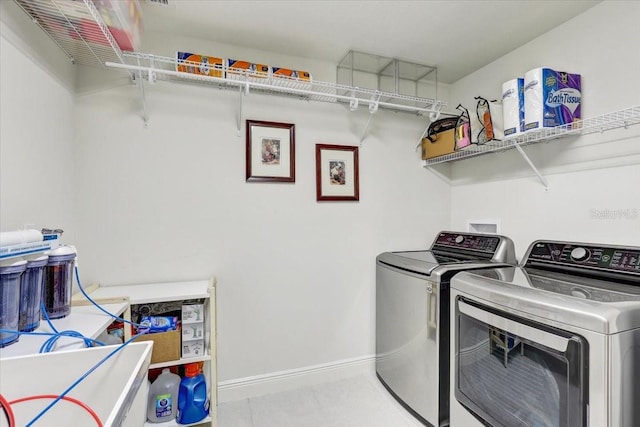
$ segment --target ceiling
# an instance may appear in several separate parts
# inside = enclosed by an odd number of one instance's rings
[[[567,0],[548,1],[496,0],[463,1],[459,0],[367,1],[336,0],[330,1],[306,0],[155,0],[169,5],[154,4],[151,0],[140,0],[145,30],[175,34],[294,56],[320,59],[338,64],[350,49],[425,64],[438,66],[438,81],[452,83],[599,3],[599,1]]]

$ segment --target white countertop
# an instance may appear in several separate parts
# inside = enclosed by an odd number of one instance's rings
[[[73,306],[70,314],[63,318],[51,321],[58,331],[71,330],[79,332],[83,335],[90,338],[95,338],[113,322],[113,319],[91,304],[84,306]],[[47,336],[21,335],[18,341],[6,347],[0,349],[0,360],[9,357],[37,354],[41,346],[49,337]],[[62,337],[57,342],[54,351],[62,351],[83,348],[84,344],[81,339],[66,337]],[[113,314],[120,316],[128,308],[128,303],[124,300],[123,302],[107,304],[100,304],[104,309]],[[53,332],[47,322],[42,320],[39,327],[33,332]]]

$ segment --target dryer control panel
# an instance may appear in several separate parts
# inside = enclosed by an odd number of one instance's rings
[[[432,248],[436,247],[447,248],[452,248],[466,250],[478,251],[492,254],[495,253],[500,242],[500,237],[496,236],[492,236],[462,233],[442,232],[437,236]]]
[[[627,273],[640,276],[640,247],[626,247],[577,243],[546,241],[536,241],[529,247],[524,263],[524,267],[547,265],[561,267],[568,267],[573,270],[578,269],[600,271],[614,273]]]

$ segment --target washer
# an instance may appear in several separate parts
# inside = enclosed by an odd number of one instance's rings
[[[520,267],[461,272],[451,280],[451,369],[451,427],[496,426],[635,427],[640,425],[640,247],[631,247],[555,241],[536,241],[530,245]]]
[[[514,246],[510,238],[502,236],[443,231],[438,234],[429,250],[381,253],[376,260],[376,372],[378,377],[395,398],[423,423],[430,426],[444,426],[449,424],[449,280],[461,270],[516,265]]]

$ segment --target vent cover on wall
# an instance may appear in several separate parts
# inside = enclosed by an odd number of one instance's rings
[[[467,222],[468,231],[475,233],[491,233],[496,234],[501,232],[501,221],[498,219],[485,219],[481,220],[472,220]]]

